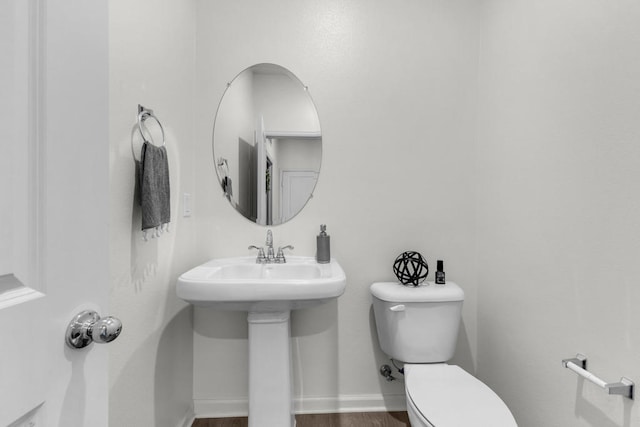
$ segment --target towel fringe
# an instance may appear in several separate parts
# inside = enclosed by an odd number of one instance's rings
[[[158,238],[165,232],[170,232],[170,223],[165,223],[161,225],[156,227],[143,230],[142,231],[142,237],[143,241],[148,242],[149,238],[150,235],[152,239],[157,238]],[[150,229],[151,230],[153,231],[149,234]]]

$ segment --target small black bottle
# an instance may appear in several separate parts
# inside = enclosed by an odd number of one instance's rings
[[[443,261],[441,260],[437,260],[437,270],[435,274],[435,283],[438,284],[445,284],[445,273],[443,269]]]

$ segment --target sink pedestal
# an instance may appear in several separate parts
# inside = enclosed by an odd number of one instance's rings
[[[295,418],[292,399],[292,388],[290,336],[290,311],[279,311],[277,312],[249,312],[247,317],[248,325],[249,369],[249,427],[262,427],[266,426],[291,427],[295,426]]]

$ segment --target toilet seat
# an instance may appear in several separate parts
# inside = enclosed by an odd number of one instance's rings
[[[454,427],[480,425],[485,425],[493,427],[517,427],[514,417],[505,404],[490,388],[458,366],[441,363],[435,364],[405,364],[405,385],[408,409],[423,422],[423,426],[438,427]]]

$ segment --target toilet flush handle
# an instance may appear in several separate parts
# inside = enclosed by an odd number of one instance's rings
[[[403,304],[399,304],[397,305],[392,306],[388,309],[390,309],[390,311],[397,312],[405,311],[405,305]]]

